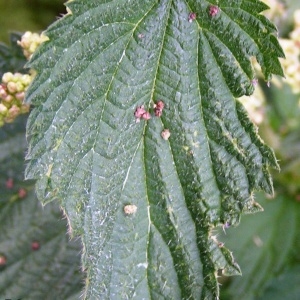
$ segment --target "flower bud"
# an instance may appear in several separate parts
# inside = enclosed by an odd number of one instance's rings
[[[8,111],[8,117],[13,119],[17,116],[18,116],[20,112],[20,108],[14,104]]]
[[[17,84],[15,82],[11,81],[7,83],[7,89],[9,93],[16,93],[17,91]]]
[[[0,114],[2,115],[6,115],[8,110],[7,108],[4,104],[0,103]]]
[[[2,77],[2,82],[5,83],[9,83],[7,82],[12,81],[13,77],[13,74],[10,72],[6,72],[8,73],[4,73]]]

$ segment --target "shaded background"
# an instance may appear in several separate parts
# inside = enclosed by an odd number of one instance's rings
[[[13,31],[17,31],[21,32],[28,31],[32,31],[36,32],[45,30],[47,26],[54,22],[60,15],[66,13],[66,9],[64,5],[65,1],[61,0],[0,0],[0,41],[3,42],[8,43],[9,39],[9,33]]]

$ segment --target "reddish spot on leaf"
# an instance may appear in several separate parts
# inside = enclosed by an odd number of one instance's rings
[[[142,116],[146,111],[144,108],[143,104],[142,106],[137,107],[135,111],[134,116],[137,118],[141,118]]]
[[[151,117],[150,113],[146,111],[142,116],[143,119],[147,120],[151,119]]]
[[[149,112],[145,110],[144,106],[143,105],[138,107],[137,107],[135,111],[134,115],[136,118],[136,122],[140,122],[141,117],[142,118],[146,120],[148,120],[152,117],[151,116]]]
[[[170,129],[164,129],[161,133],[161,135],[164,140],[168,140],[171,134],[169,130]]]
[[[23,199],[24,198],[27,196],[27,192],[26,189],[22,188],[20,188],[18,192],[18,194],[19,198]]]
[[[0,255],[0,266],[5,266],[7,262],[7,260],[5,256],[4,255]]]
[[[32,241],[31,248],[33,251],[36,251],[40,249],[40,245],[39,242],[35,241],[33,243]]]
[[[161,117],[164,106],[164,102],[160,100],[155,104],[154,105],[154,110],[155,116],[160,117]]]
[[[132,205],[125,205],[124,207],[124,211],[126,215],[131,215],[135,213],[136,213],[137,209],[137,206],[130,204]]]
[[[188,21],[191,23],[192,22],[196,19],[196,13],[195,12],[191,12],[188,17]]]
[[[7,179],[6,184],[6,188],[8,189],[12,189],[14,185],[14,182],[12,178],[8,178],[10,179]]]
[[[211,17],[215,17],[219,12],[220,10],[218,6],[212,5],[209,7],[209,14]]]

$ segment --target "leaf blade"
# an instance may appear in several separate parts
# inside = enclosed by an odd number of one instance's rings
[[[84,264],[89,271],[86,297],[115,298],[134,295],[144,289],[146,299],[157,294],[170,299],[209,298],[218,297],[217,268],[226,269],[231,273],[239,273],[231,255],[212,237],[212,227],[227,223],[238,224],[241,212],[255,212],[259,206],[253,201],[252,190],[261,188],[272,192],[272,183],[267,171],[269,161],[276,162],[271,151],[262,143],[234,96],[252,92],[253,73],[249,56],[260,56],[267,43],[255,44],[243,30],[224,13],[222,5],[219,14],[213,18],[208,15],[209,5],[200,1],[127,1],[111,2],[91,1],[87,4],[80,0],[69,3],[73,13],[52,26],[48,32],[51,41],[42,46],[30,64],[40,72],[27,95],[27,100],[37,105],[28,123],[30,145],[27,177],[39,178],[37,191],[40,198],[49,201],[58,198],[69,217],[70,226],[74,235],[82,234],[85,247]],[[153,102],[163,99],[165,106],[161,119],[153,117],[147,122],[135,123],[134,110],[141,105],[152,111]],[[122,210],[127,203],[137,205],[137,213],[129,218]],[[223,30],[225,24],[230,27],[229,36],[241,36],[236,45],[231,44]],[[195,22],[187,21],[191,8],[200,16]],[[172,137],[166,142],[161,136],[162,129],[169,129]],[[171,290],[168,282],[178,283],[179,290]],[[267,62],[266,77],[275,70]],[[267,37],[275,28],[267,25]],[[236,74],[236,83],[230,84],[232,74]],[[126,273],[132,274],[131,278],[123,278]],[[61,37],[57,39],[58,31],[62,31]],[[163,254],[158,248],[167,249]],[[225,60],[226,55],[230,56],[229,62]],[[244,50],[242,43],[248,44]]]

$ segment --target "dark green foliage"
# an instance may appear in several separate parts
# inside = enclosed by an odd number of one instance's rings
[[[1,225],[0,240],[0,256],[6,258],[6,264],[0,267],[0,299],[22,299],[26,300],[55,299],[79,299],[73,295],[77,295],[82,289],[83,277],[80,267],[80,256],[81,246],[79,241],[70,241],[66,233],[66,223],[59,208],[57,203],[52,203],[43,208],[35,196],[34,189],[34,182],[24,182],[24,153],[26,148],[25,133],[25,124],[26,118],[20,117],[14,124],[6,125],[0,129],[0,162],[1,166],[0,177],[0,221]]]
[[[24,55],[23,54],[22,48],[17,44],[17,41],[22,39],[21,38],[22,34],[18,33],[11,33],[10,36],[10,41],[11,43],[10,47],[4,44],[5,43],[0,43],[0,78],[2,78],[2,75],[6,72],[13,72],[11,73],[17,72],[26,73],[26,69],[24,69],[24,64],[26,63],[26,59]]]
[[[38,74],[27,95],[27,100],[36,106],[29,117],[27,130],[29,142],[27,178],[37,179],[37,195],[45,203],[57,199],[67,214],[72,235],[81,235],[84,246],[83,264],[87,271],[86,299],[215,299],[218,295],[217,272],[219,268],[230,274],[238,274],[239,270],[230,253],[213,236],[213,227],[229,224],[238,224],[242,212],[255,212],[261,208],[253,199],[253,191],[259,189],[272,193],[272,183],[267,167],[278,167],[273,152],[263,144],[241,105],[234,97],[252,93],[255,74],[250,60],[254,55],[262,66],[267,81],[272,73],[283,75],[277,56],[284,56],[276,38],[276,28],[259,13],[267,7],[256,1],[220,1],[220,12],[214,17],[209,15],[210,5],[203,1],[162,0],[126,1],[75,0],[68,4],[73,14],[65,17],[51,26],[47,31],[50,41],[43,44],[31,62],[31,67],[37,70]],[[150,120],[137,123],[133,113],[141,104],[152,113]],[[153,104],[160,99],[166,104],[161,119],[153,115]],[[127,203],[135,205],[138,211],[132,215],[124,215],[124,207]],[[167,141],[161,137],[162,129],[169,129],[172,137]],[[196,21],[188,22],[191,10],[197,14]]]
[[[266,300],[273,299],[286,299],[296,300],[296,291],[299,296],[299,286],[295,282],[299,281],[299,276],[295,275],[295,271],[299,266],[300,258],[299,251],[300,231],[299,233],[300,219],[300,204],[293,199],[285,195],[281,195],[271,200],[266,200],[260,194],[258,200],[265,209],[264,213],[253,216],[246,216],[238,228],[228,230],[227,234],[221,239],[225,241],[226,246],[233,250],[243,272],[243,276],[234,278],[227,291],[229,295],[228,299],[233,300],[245,299],[246,300],[262,299]],[[291,289],[292,284],[288,283],[293,275],[293,273],[295,277],[293,281],[295,285],[294,289]],[[280,298],[279,295],[275,298],[275,291],[279,292],[280,289],[280,294],[286,297]]]

